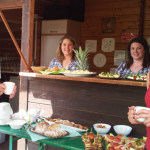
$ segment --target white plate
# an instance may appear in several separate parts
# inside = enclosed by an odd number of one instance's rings
[[[89,129],[84,130],[84,129],[77,128],[70,126],[62,124],[59,125],[63,128],[66,128],[70,130],[74,130],[78,132],[85,132]],[[56,122],[47,121],[49,120],[45,119],[44,118],[45,122],[46,122],[50,124],[50,125]]]
[[[86,73],[82,73],[84,74],[80,73],[81,74],[76,73],[64,73],[66,72],[62,73],[66,76],[73,77],[86,77],[91,76],[96,74],[96,72]]]

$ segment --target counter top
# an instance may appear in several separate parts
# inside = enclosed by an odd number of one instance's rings
[[[88,77],[69,77],[62,75],[45,75],[37,73],[24,72],[20,72],[19,75],[22,76],[31,77],[42,78],[51,79],[66,80],[74,81],[87,82],[99,83],[110,84],[125,85],[133,86],[146,87],[146,82],[142,81],[134,81],[130,80],[116,79],[102,79],[98,77],[94,76]]]

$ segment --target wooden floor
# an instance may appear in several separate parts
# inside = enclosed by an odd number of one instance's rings
[[[6,139],[4,143],[0,144],[0,150],[9,150],[9,136],[6,135]],[[17,150],[17,142],[14,142],[13,146],[13,150]]]

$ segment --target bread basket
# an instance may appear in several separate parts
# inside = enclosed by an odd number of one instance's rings
[[[38,72],[43,71],[47,68],[44,66],[31,66],[31,69],[34,71],[32,72],[40,73]]]

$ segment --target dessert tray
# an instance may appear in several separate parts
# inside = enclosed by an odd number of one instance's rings
[[[69,120],[56,119],[48,118],[44,118],[45,122],[49,123],[50,124],[54,124],[55,123],[60,124],[61,127],[66,128],[70,130],[74,130],[78,132],[85,132],[89,129],[87,127],[80,124],[75,124],[74,122],[70,122]]]
[[[47,137],[52,138],[59,138],[69,135],[69,132],[65,130],[62,129],[59,124],[54,124],[50,125],[46,122],[42,122],[38,124],[36,125],[38,126],[32,127],[31,126],[30,131],[37,134]]]

